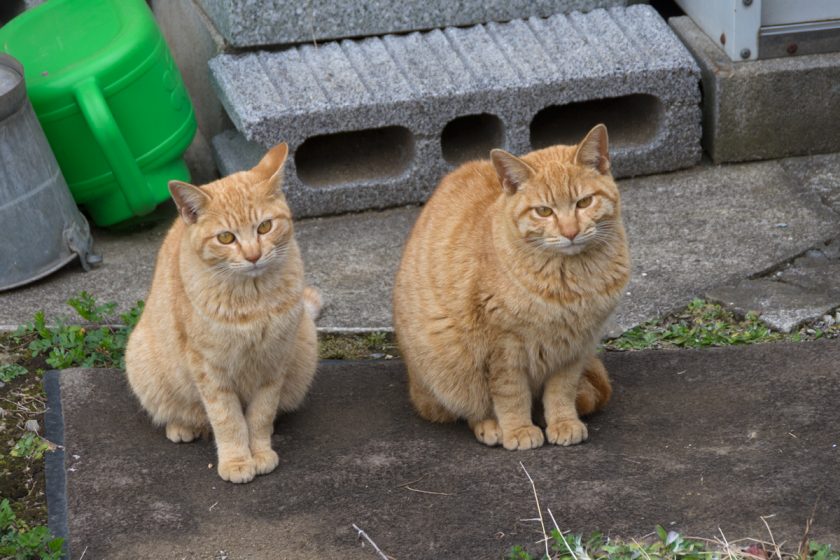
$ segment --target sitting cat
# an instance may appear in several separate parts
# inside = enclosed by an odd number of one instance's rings
[[[618,188],[610,175],[607,129],[599,124],[576,146],[552,146],[518,158],[502,150],[492,150],[491,161],[468,162],[445,177],[423,209],[406,244],[394,287],[394,321],[398,342],[408,370],[410,397],[420,416],[438,423],[465,418],[479,441],[512,449],[530,449],[544,444],[544,432],[532,422],[533,398],[542,396],[548,442],[560,445],[575,444],[587,439],[587,429],[578,416],[601,408],[612,394],[606,371],[595,353],[603,325],[615,307],[629,276],[629,254],[621,218]]]
[[[316,289],[305,286],[301,256],[293,234],[292,217],[281,189],[283,168],[289,148],[282,143],[270,150],[255,168],[198,187],[174,180],[168,187],[180,214],[162,244],[144,312],[129,339],[126,351],[126,370],[131,387],[155,424],[165,425],[167,438],[174,442],[188,442],[212,429],[218,452],[218,474],[225,480],[242,484],[275,469],[280,459],[270,445],[276,411],[289,411],[299,407],[314,377],[317,359],[317,345],[314,318],[320,309],[320,296]]]

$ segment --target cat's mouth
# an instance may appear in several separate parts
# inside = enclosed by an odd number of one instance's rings
[[[555,249],[563,255],[570,256],[580,254],[586,247],[587,243],[585,241],[581,242],[573,242],[569,244],[564,246],[560,246]]]
[[[535,238],[535,245],[541,248],[553,251],[561,254],[565,256],[570,256],[579,254],[585,250],[588,245],[589,239],[589,235],[588,237],[571,240],[565,237],[555,237]]]
[[[241,274],[248,277],[255,278],[260,276],[264,274],[268,269],[268,261],[259,261],[256,263],[254,263],[247,267],[240,270]]]

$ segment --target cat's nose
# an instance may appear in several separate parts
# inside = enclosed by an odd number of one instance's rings
[[[261,255],[257,253],[252,255],[246,254],[244,255],[246,260],[252,263],[256,263],[260,258]]]
[[[568,226],[564,227],[561,227],[560,231],[562,235],[571,241],[580,233],[580,228],[573,226]]]

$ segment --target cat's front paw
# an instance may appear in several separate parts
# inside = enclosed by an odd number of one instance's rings
[[[477,440],[482,443],[489,446],[495,446],[500,444],[502,440],[502,433],[497,421],[492,418],[483,420],[471,424],[471,427]]]
[[[279,464],[279,458],[277,453],[271,449],[266,450],[253,453],[253,457],[256,468],[256,474],[260,475],[272,472]]]
[[[503,431],[503,444],[506,449],[511,450],[524,450],[536,448],[542,446],[544,442],[544,435],[541,429],[535,425],[531,425]]]
[[[223,480],[235,483],[247,483],[254,479],[256,475],[256,465],[253,459],[249,458],[247,459],[225,460],[220,460],[218,468],[218,474]]]
[[[587,439],[588,433],[586,425],[578,419],[574,419],[556,422],[550,425],[546,429],[546,435],[549,442],[558,445],[567,446],[579,443]]]

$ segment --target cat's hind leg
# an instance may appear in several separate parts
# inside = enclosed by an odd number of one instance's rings
[[[437,423],[448,423],[458,421],[458,416],[450,411],[441,404],[429,389],[428,389],[420,382],[414,379],[409,374],[409,395],[414,408],[421,417],[429,421]]]
[[[300,407],[311,386],[317,367],[317,336],[314,322],[310,316],[306,315],[302,317],[294,347],[294,353],[283,372],[282,390],[276,407],[283,412],[292,412]]]
[[[502,432],[500,426],[495,418],[489,418],[479,421],[469,420],[469,425],[478,441],[489,446],[494,446],[502,444]]]
[[[201,435],[202,430],[179,423],[176,421],[171,421],[166,424],[166,437],[171,441],[175,443],[185,443],[192,442]]]

